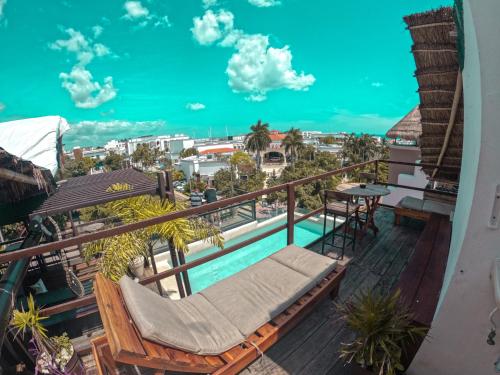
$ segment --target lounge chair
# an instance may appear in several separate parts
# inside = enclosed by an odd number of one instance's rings
[[[395,225],[399,225],[401,216],[413,218],[419,220],[428,221],[432,213],[434,213],[446,216],[452,216],[455,207],[454,205],[440,202],[429,199],[421,199],[409,196],[406,196],[400,200],[394,209],[395,217]]]
[[[92,341],[98,369],[114,372],[115,362],[157,369],[158,374],[167,371],[224,374],[235,374],[245,368],[298,323],[320,301],[329,295],[335,298],[346,269],[331,259],[308,250],[291,245],[238,273],[196,294],[177,301],[166,299],[126,277],[122,278],[118,285],[97,274],[95,292],[107,339],[102,338]]]

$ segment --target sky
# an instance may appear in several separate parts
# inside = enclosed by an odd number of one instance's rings
[[[410,36],[402,19],[404,15],[448,5],[452,1],[434,0],[343,0],[146,0],[136,1],[114,0],[0,0],[0,122],[49,115],[59,115],[69,120],[72,130],[64,136],[65,147],[100,145],[111,139],[120,139],[142,135],[183,133],[197,138],[243,134],[260,118],[273,129],[286,130],[293,126],[302,130],[341,131],[383,134],[418,103]]]

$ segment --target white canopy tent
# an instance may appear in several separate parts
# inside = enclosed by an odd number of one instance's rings
[[[0,123],[0,146],[8,152],[25,160],[28,160],[37,166],[45,168],[51,171],[54,176],[58,169],[58,142],[64,133],[70,129],[68,122],[63,118],[59,116],[46,116],[42,117],[25,119]]]

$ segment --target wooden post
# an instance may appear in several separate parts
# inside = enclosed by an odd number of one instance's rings
[[[172,262],[172,267],[175,268],[179,266],[179,264],[177,256],[177,252],[171,240],[168,242],[170,254]],[[184,290],[184,288],[180,274],[176,273],[175,276],[179,292],[181,298],[183,298],[186,296]]]
[[[375,184],[378,184],[379,178],[379,160],[377,160],[379,159],[375,160]]]
[[[68,211],[68,214],[70,221],[73,236],[75,237],[79,235],[79,233],[74,221],[72,211]],[[83,249],[81,244],[77,244],[79,245],[77,246],[80,253],[81,255]]]
[[[290,245],[294,243],[294,224],[295,218],[294,220],[295,202],[295,192],[293,184],[289,183],[287,186],[287,244]]]
[[[174,205],[176,201],[175,194],[175,190],[173,184],[173,176],[171,171],[165,171],[166,189],[166,193],[168,197],[168,199],[174,203]]]
[[[165,176],[164,172],[157,172],[158,188],[160,197],[162,200],[166,198],[167,197],[166,182]]]
[[[184,284],[186,294],[188,296],[192,294],[189,278],[188,273],[188,271],[184,271],[183,273],[182,271],[182,276]],[[179,259],[179,263],[182,265],[186,263],[184,253],[181,251],[178,252]]]
[[[151,243],[148,243],[148,247],[149,253],[151,260],[151,264],[153,269],[153,273],[156,275],[158,273],[155,259],[154,255],[153,246]],[[160,295],[163,296],[163,292],[160,279],[157,282],[156,280],[156,284]]]

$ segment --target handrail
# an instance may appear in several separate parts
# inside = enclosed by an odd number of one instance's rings
[[[133,223],[125,224],[111,228],[107,228],[96,232],[83,234],[70,238],[8,253],[4,253],[0,254],[0,264],[26,257],[36,256],[44,253],[98,240],[109,237],[118,235],[156,225],[172,220],[198,215],[219,209],[242,201],[255,199],[260,196],[270,194],[279,191],[290,189],[289,186],[294,187],[298,185],[302,185],[320,179],[324,179],[335,175],[344,173],[375,163],[375,160],[365,162],[334,170],[317,175],[263,189],[258,191],[224,199],[215,202],[200,206],[188,208],[182,211],[177,211],[167,214]]]
[[[372,164],[377,168],[379,162],[394,164],[432,168],[437,166],[432,165],[384,160],[372,160],[365,162],[330,171],[291,182],[229,198],[201,206],[190,208],[134,223],[121,225],[116,227],[102,230],[98,232],[79,235],[75,237],[9,253],[0,254],[0,264],[6,262],[55,250],[137,230],[171,220],[207,213],[246,201],[255,199],[260,196],[273,193],[278,191],[287,190],[289,211],[287,223],[272,229],[232,246],[195,260],[145,278],[141,280],[141,284],[149,284],[181,273],[205,263],[233,252],[282,230],[288,229],[287,243],[293,242],[293,229],[295,224],[320,213],[322,209],[314,210],[295,219],[294,210],[295,206],[294,187],[318,180],[322,180],[332,176],[349,172]],[[42,309],[41,314],[47,316],[94,304],[96,297],[92,294],[54,306]],[[438,193],[453,195],[453,193],[430,190]],[[455,169],[451,167],[440,166],[441,169]],[[380,182],[383,184],[395,186],[395,184]],[[410,189],[417,189],[413,187],[400,186]],[[418,189],[425,191],[430,189]]]

